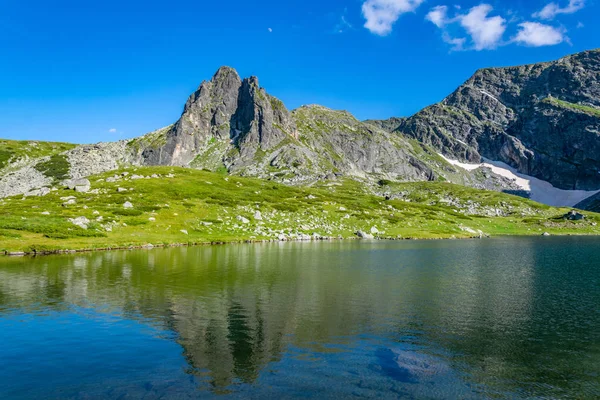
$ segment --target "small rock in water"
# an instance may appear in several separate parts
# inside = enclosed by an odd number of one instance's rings
[[[550,233],[546,232],[545,232],[541,235],[546,237],[551,236]]]

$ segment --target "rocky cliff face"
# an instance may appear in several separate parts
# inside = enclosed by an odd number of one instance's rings
[[[174,125],[136,140],[132,143],[136,159],[139,163],[149,165],[170,165],[215,168],[222,166],[235,170],[251,164],[258,152],[272,149],[285,139],[296,134],[295,127],[287,110],[280,101],[270,96],[259,86],[257,78],[253,77],[242,80],[233,68],[221,67],[211,80],[203,82],[198,89],[187,100],[181,117]]]
[[[309,181],[342,175],[365,176],[372,174],[403,180],[427,180],[436,178],[433,168],[414,154],[414,147],[405,140],[373,125],[362,123],[346,112],[335,111],[319,106],[307,106],[290,113],[281,101],[270,95],[259,85],[256,77],[241,80],[233,68],[221,67],[210,81],[204,82],[188,100],[180,119],[173,125],[130,142],[134,162],[145,165],[176,165],[227,171],[231,173],[277,179],[293,183]]]
[[[523,187],[490,167],[464,169],[437,154],[463,162],[478,163],[484,158],[505,163],[522,173],[545,180],[562,189],[599,190],[600,183],[600,51],[590,51],[563,58],[555,62],[508,68],[482,69],[442,102],[426,108],[412,117],[360,122],[346,111],[334,111],[318,105],[304,106],[290,113],[281,101],[265,92],[255,77],[241,79],[233,68],[222,67],[190,96],[178,121],[171,125],[133,140],[72,147],[65,144],[14,145],[14,150],[0,152],[0,197],[12,196],[55,185],[68,178],[79,178],[116,169],[124,165],[164,165],[183,166],[276,180],[290,184],[300,184],[346,176],[372,183],[381,180],[416,181],[441,180],[484,189],[500,190],[522,194]]]
[[[569,56],[554,62],[507,68],[492,68],[479,71],[441,103],[427,108],[412,117],[378,122],[381,126],[416,139],[432,146],[449,157],[468,162],[479,162],[482,157],[507,163],[522,173],[547,181],[560,189],[600,190],[600,50],[595,50]]]

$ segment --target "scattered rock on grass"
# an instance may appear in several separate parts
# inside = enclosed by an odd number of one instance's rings
[[[69,220],[72,224],[77,226],[83,229],[88,229],[88,226],[90,222],[86,217],[80,216],[82,217],[73,218],[69,218]]]

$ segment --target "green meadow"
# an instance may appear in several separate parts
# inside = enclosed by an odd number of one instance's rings
[[[359,230],[383,239],[438,239],[479,237],[505,235],[540,235],[545,232],[555,235],[577,235],[600,234],[600,214],[586,213],[586,220],[570,221],[561,218],[570,209],[549,207],[523,198],[496,192],[481,191],[447,183],[393,183],[381,180],[377,186],[350,180],[325,181],[308,187],[292,187],[269,181],[227,175],[199,170],[170,167],[127,168],[91,177],[91,192],[81,193],[57,186],[44,197],[14,197],[0,200],[0,252],[44,253],[71,250],[111,249],[145,246],[191,245],[213,243],[294,239],[299,238],[356,238]],[[83,227],[74,224],[72,220],[86,222]]]

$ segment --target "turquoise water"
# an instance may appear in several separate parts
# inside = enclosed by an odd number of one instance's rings
[[[408,399],[493,398],[600,398],[600,238],[508,238],[467,241],[293,243],[168,249],[27,258],[0,258],[0,399],[65,398],[313,398],[404,398]]]

